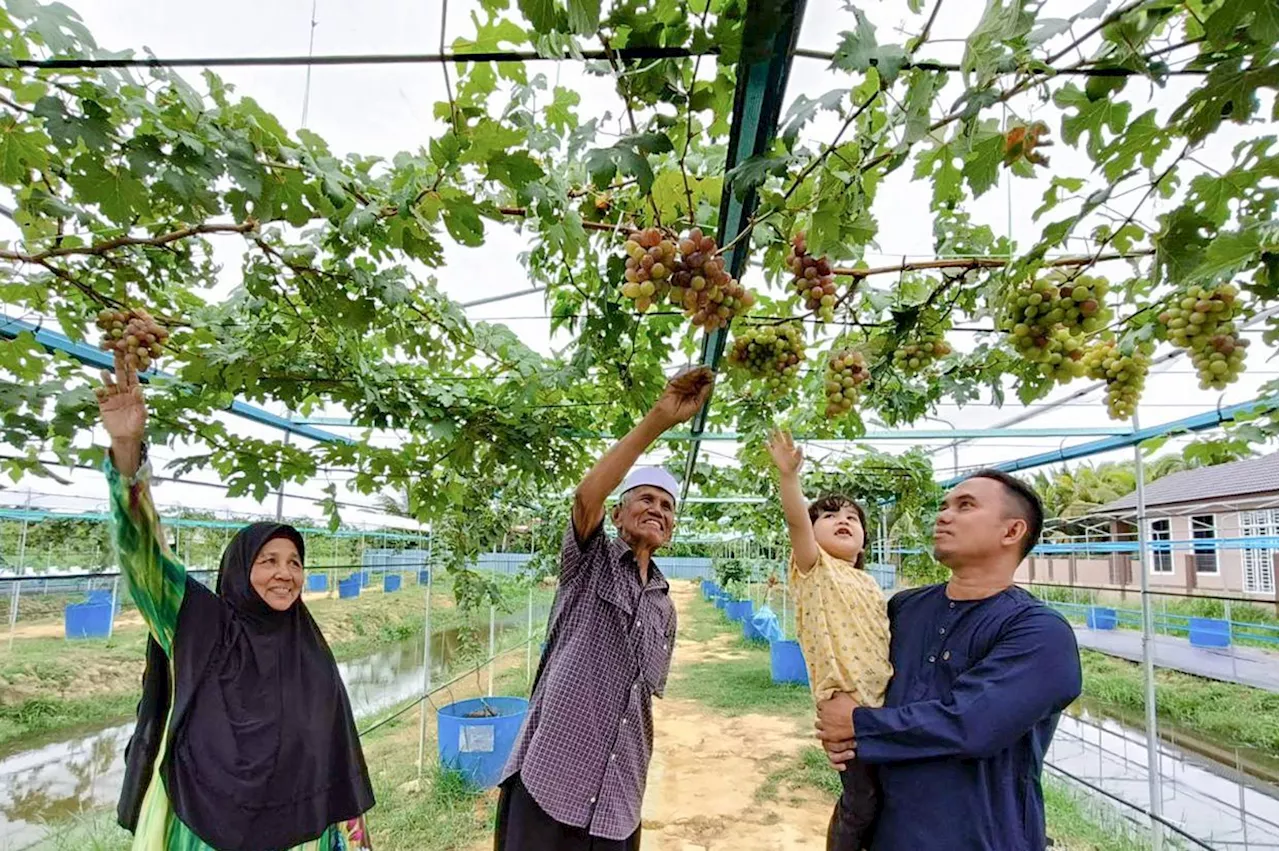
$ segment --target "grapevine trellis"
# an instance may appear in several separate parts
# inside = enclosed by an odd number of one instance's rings
[[[155,441],[190,440],[206,449],[179,462],[178,472],[211,466],[233,493],[257,496],[337,468],[363,493],[403,492],[406,513],[433,522],[458,558],[500,537],[513,515],[479,509],[504,503],[520,517],[557,516],[545,497],[570,487],[591,457],[581,434],[624,430],[657,394],[671,365],[697,355],[730,374],[693,428],[738,429],[743,467],[758,463],[764,429],[780,421],[814,437],[857,438],[869,416],[891,426],[921,420],[943,400],[1035,400],[1076,379],[1105,380],[1111,417],[1131,416],[1158,344],[1188,350],[1205,387],[1223,388],[1242,374],[1247,344],[1241,325],[1277,303],[1276,16],[1269,0],[1096,3],[1060,20],[1028,2],[989,2],[954,64],[929,57],[943,0],[907,0],[903,40],[889,42],[861,10],[845,12],[837,48],[828,55],[794,46],[805,4],[749,0],[481,0],[471,32],[440,54],[446,98],[434,104],[435,131],[419,148],[387,158],[335,152],[313,131],[294,131],[207,69],[196,86],[169,64],[105,52],[67,6],[25,0],[0,12],[0,182],[16,239],[0,248],[0,288],[7,311],[58,326],[73,341],[85,341],[98,321],[110,345],[171,376],[150,389]],[[81,439],[96,418],[89,372],[22,332],[0,346],[0,430],[17,452],[2,461],[11,477],[96,459]],[[444,240],[479,247],[494,228],[516,226],[529,238],[525,266],[569,345],[555,356],[541,356],[502,325],[471,321],[430,277],[444,262]],[[866,258],[879,233],[874,206],[889,175],[907,173],[930,188],[935,258],[871,267]],[[365,433],[316,446],[243,436],[215,415],[237,398],[305,413],[333,405]],[[1047,222],[1032,245],[1017,245],[974,217],[974,204],[1002,178],[1051,178],[1035,218]],[[620,134],[581,108],[581,94],[536,72],[537,56],[571,61],[612,82],[621,105]],[[933,487],[926,458],[868,455],[841,468],[890,471],[868,489],[924,506]],[[792,58],[829,61],[833,89],[780,102]],[[699,461],[694,441],[685,484],[754,494],[752,482]],[[1141,87],[1179,83],[1173,109],[1143,108]],[[1050,171],[1055,144],[1088,157],[1086,173]],[[219,270],[213,245],[241,241],[240,269]],[[212,297],[221,273],[240,282],[229,298]],[[820,142],[805,135],[830,119],[836,133]],[[389,428],[404,436],[393,446],[372,436]]]

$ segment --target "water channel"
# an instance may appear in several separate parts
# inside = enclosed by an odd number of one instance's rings
[[[34,846],[48,832],[48,827],[97,808],[114,807],[124,775],[123,752],[134,724],[113,726],[0,758],[0,851],[19,851]],[[424,642],[420,635],[388,647],[370,656],[338,664],[357,719],[368,717],[421,693],[424,670]],[[456,675],[462,641],[459,629],[433,632],[431,647],[432,683],[442,686],[447,676]],[[497,619],[495,635],[499,650],[524,643],[528,618],[524,611]],[[534,607],[535,635],[542,631],[547,609]],[[448,690],[434,696],[439,705],[450,701]],[[487,629],[481,628],[480,641],[487,642]]]

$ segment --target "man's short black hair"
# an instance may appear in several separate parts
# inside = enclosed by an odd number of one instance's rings
[[[1027,531],[1022,541],[1022,558],[1026,557],[1041,538],[1044,520],[1044,510],[1039,496],[1028,484],[1002,471],[991,469],[983,469],[969,475],[966,479],[984,478],[997,481],[1004,487],[1007,503],[1011,514],[1024,520],[1027,525]]]

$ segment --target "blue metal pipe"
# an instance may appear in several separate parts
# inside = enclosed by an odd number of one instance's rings
[[[1280,397],[1273,396],[1267,399],[1247,402],[1130,432],[1126,434],[1080,444],[992,465],[990,469],[1012,472],[1085,457],[1135,445],[1149,439],[1179,432],[1191,433],[1206,430],[1234,420],[1237,414],[1275,410],[1280,403]],[[951,487],[964,480],[965,476],[957,476],[942,482],[942,487]]]
[[[39,344],[49,350],[63,352],[87,365],[108,370],[114,369],[114,361],[112,356],[96,347],[75,341],[62,334],[22,320],[0,314],[0,338],[13,339],[23,332],[30,332]],[[233,401],[229,409],[231,413],[252,421],[323,443],[354,443],[350,438],[304,424],[296,423],[261,408],[238,401]],[[139,373],[140,382],[149,382],[156,379],[177,381],[176,376],[154,369]]]

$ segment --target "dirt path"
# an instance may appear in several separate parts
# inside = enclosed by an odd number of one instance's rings
[[[655,748],[643,810],[642,851],[810,851],[824,846],[827,820],[833,803],[812,790],[783,790],[779,800],[757,801],[757,793],[771,773],[813,741],[798,721],[767,715],[718,716],[696,701],[677,699],[654,701]],[[732,658],[735,654],[727,634],[699,643],[679,636],[673,661],[672,680],[686,666],[712,658]],[[672,583],[672,597],[682,618],[687,618],[698,587],[694,583]]]

